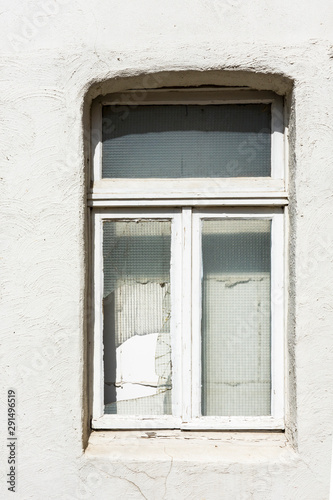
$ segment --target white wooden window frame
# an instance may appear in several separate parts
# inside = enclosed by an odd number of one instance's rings
[[[229,205],[234,205],[236,198],[238,205],[254,204],[260,206],[282,206],[288,203],[285,181],[285,163],[284,159],[285,135],[283,99],[272,92],[264,92],[245,90],[222,89],[218,91],[206,89],[182,90],[164,91],[157,90],[143,91],[139,100],[138,91],[134,91],[106,96],[96,100],[92,107],[92,159],[91,180],[92,186],[88,194],[88,205],[105,207],[120,206],[160,206]],[[124,112],[130,112],[131,107],[136,107],[141,105],[166,104],[172,105],[187,104],[250,104],[252,103],[264,103],[271,104],[271,176],[245,178],[241,177],[229,178],[213,178],[205,179],[199,178],[163,179],[116,179],[102,178],[102,107],[106,105],[124,105]]]
[[[262,92],[239,89],[177,90],[146,92],[142,100],[133,100],[134,91],[100,98],[92,105],[91,172],[91,183],[88,193],[88,205],[92,208],[93,268],[93,291],[94,313],[93,338],[94,349],[93,364],[93,398],[92,427],[96,429],[202,429],[247,430],[284,429],[285,372],[284,368],[285,294],[285,248],[284,235],[286,231],[285,213],[288,203],[288,198],[285,177],[286,138],[288,133],[284,123],[282,99],[271,92]],[[201,278],[202,274],[200,226],[202,220],[215,218],[254,219],[268,219],[272,220],[271,251],[271,415],[256,417],[200,417],[201,336]],[[103,319],[102,309],[103,285],[102,227],[105,220],[132,220],[136,219],[172,220],[171,269],[171,337],[173,362],[172,385],[172,416],[148,416],[112,415],[104,414]],[[199,104],[252,103],[270,102],[272,106],[272,177],[252,178],[212,179],[102,179],[102,106],[112,104],[132,105],[149,104]]]
[[[119,429],[138,428],[179,428],[181,423],[180,419],[181,413],[180,403],[181,399],[181,366],[178,361],[177,353],[181,352],[181,298],[178,278],[181,274],[182,265],[181,240],[181,210],[142,210],[137,211],[122,209],[110,211],[104,209],[95,211],[93,224],[94,230],[94,273],[95,277],[94,284],[95,313],[94,318],[94,390],[93,413],[93,427],[100,428],[115,428]],[[171,256],[170,271],[171,293],[171,322],[170,326],[171,338],[172,374],[172,410],[173,416],[146,416],[110,415],[104,414],[104,377],[103,354],[103,234],[103,222],[115,220],[127,221],[148,220],[171,221]]]
[[[199,428],[204,429],[216,429],[220,428],[229,429],[282,429],[284,425],[284,347],[283,333],[284,329],[284,311],[282,298],[284,287],[284,222],[283,211],[277,208],[269,210],[256,207],[251,209],[232,209],[222,210],[218,208],[214,209],[194,209],[192,219],[192,354],[191,358],[193,365],[197,369],[192,369],[191,389],[192,393],[192,410],[187,422],[183,422],[182,428],[187,429]],[[220,220],[224,219],[251,220],[255,219],[264,220],[271,220],[271,415],[256,417],[213,417],[209,416],[201,417],[201,346],[202,280],[203,271],[202,267],[201,234],[202,220]]]

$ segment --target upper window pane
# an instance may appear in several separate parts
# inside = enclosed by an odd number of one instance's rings
[[[103,145],[102,178],[190,178],[267,177],[271,175],[271,106],[267,104],[221,104],[217,105],[140,105],[135,108],[119,105],[103,106],[102,138]]]

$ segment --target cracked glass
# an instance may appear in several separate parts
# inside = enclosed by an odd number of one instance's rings
[[[202,416],[248,416],[271,415],[271,324],[270,301],[271,263],[270,259],[271,241],[271,220],[214,219],[203,221],[202,234],[203,269],[202,292]]]
[[[103,309],[104,317],[104,395],[105,413],[124,415],[168,415],[172,413],[171,397],[172,389],[172,375],[170,325],[171,308],[170,297],[171,220],[110,220],[103,223],[103,250],[104,284]]]

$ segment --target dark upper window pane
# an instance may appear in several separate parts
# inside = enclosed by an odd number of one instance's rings
[[[271,106],[266,104],[226,104],[220,105],[142,105],[133,108],[119,105],[103,106],[103,155],[102,174],[104,178],[159,178],[266,177],[271,175]]]

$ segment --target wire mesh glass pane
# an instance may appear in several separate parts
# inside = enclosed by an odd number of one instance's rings
[[[116,105],[103,107],[103,146],[102,177],[107,178],[197,178],[228,177],[266,177],[271,175],[271,106],[267,104],[226,104],[222,105],[142,105],[134,107]]]
[[[104,317],[104,393],[105,413],[125,415],[151,415],[172,414],[171,395],[172,387],[170,325],[170,288],[171,222],[159,220],[135,220],[113,221],[104,221],[103,232],[104,289],[103,307]]]
[[[222,220],[204,220],[202,230],[203,272],[202,297],[202,414],[212,416],[248,416],[271,415],[271,363],[270,272],[271,220],[224,219]]]

